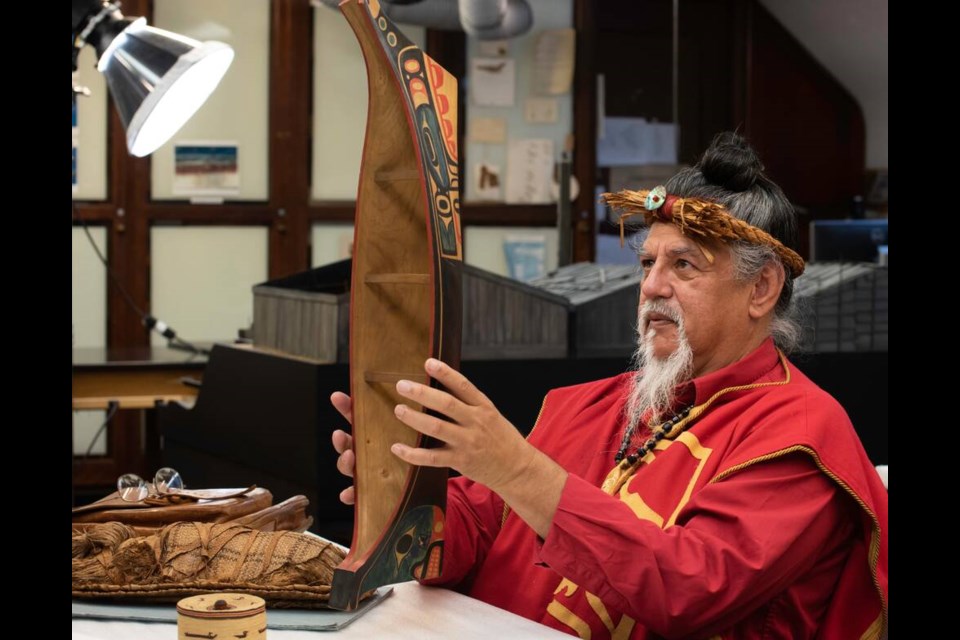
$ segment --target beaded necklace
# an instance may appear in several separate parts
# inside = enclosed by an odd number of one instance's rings
[[[672,418],[658,426],[651,437],[632,454],[626,456],[626,452],[635,429],[635,425],[627,430],[624,435],[621,446],[615,457],[617,463],[600,486],[602,490],[612,495],[620,489],[636,468],[638,462],[663,439],[676,437],[688,428],[703,412],[712,401],[712,399],[706,403],[698,406],[691,405],[683,409]]]
[[[778,350],[779,361],[784,371],[784,380],[775,382],[754,383],[723,388],[715,393],[702,404],[688,407],[680,411],[672,418],[659,426],[651,437],[632,455],[626,457],[626,451],[629,445],[630,439],[634,432],[635,426],[626,431],[620,448],[615,457],[617,464],[608,473],[601,486],[602,491],[612,495],[619,491],[633,473],[638,462],[664,438],[675,438],[686,430],[720,397],[728,393],[767,387],[772,387],[790,384],[791,374],[786,358],[782,352]]]
[[[654,448],[656,444],[669,434],[675,425],[682,421],[690,412],[694,405],[689,405],[668,420],[662,423],[654,432],[651,437],[632,454],[626,455],[627,448],[635,431],[636,423],[625,431],[621,445],[615,457],[615,461],[619,463],[626,457],[629,464],[633,465],[647,453]]]

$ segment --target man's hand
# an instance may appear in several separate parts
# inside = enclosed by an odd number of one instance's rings
[[[337,462],[337,469],[347,477],[353,477],[356,459],[353,449],[353,437],[340,429],[333,431],[332,438],[333,446],[339,455]],[[347,394],[340,392],[334,392],[331,396],[331,402],[340,414],[352,425],[352,399]],[[340,500],[344,503],[350,505],[355,504],[355,489],[352,485],[340,493]]]
[[[396,387],[401,396],[443,415],[446,419],[415,410],[404,404],[395,406],[395,414],[400,421],[421,433],[441,441],[443,446],[431,449],[414,448],[398,443],[390,447],[394,454],[410,464],[435,467],[449,467],[495,491],[518,480],[538,451],[526,442],[517,429],[501,415],[491,401],[460,373],[436,359],[428,359],[425,364],[427,374],[442,383],[449,392],[407,380],[398,381]]]
[[[395,406],[395,414],[400,421],[417,431],[441,441],[442,445],[434,449],[415,448],[399,443],[392,444],[391,451],[401,459],[413,465],[451,468],[497,492],[542,538],[547,536],[567,475],[559,465],[527,442],[519,432],[467,378],[444,363],[432,358],[424,363],[427,374],[441,383],[449,392],[407,380],[397,382],[397,390],[403,396],[445,417],[436,417],[414,410],[403,404]],[[338,454],[337,469],[352,479],[356,462],[352,436],[341,430],[332,433],[333,445]],[[341,391],[331,394],[332,405],[352,425],[352,399]],[[341,492],[340,499],[346,504],[355,504],[355,488],[351,486]]]
[[[431,449],[415,448],[399,443],[392,444],[391,451],[401,459],[413,465],[453,468],[468,478],[485,485],[498,494],[542,537],[546,537],[568,474],[551,459],[526,441],[516,428],[502,416],[490,400],[464,376],[439,360],[430,358],[424,363],[427,374],[441,383],[448,391],[406,380],[399,381],[396,387],[401,396],[447,417],[432,416],[401,404],[394,407],[397,418],[415,430],[443,442],[440,447]]]

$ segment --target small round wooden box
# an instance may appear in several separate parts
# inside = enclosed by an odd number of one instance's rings
[[[178,640],[194,640],[198,638],[240,638],[250,640],[266,640],[266,624],[265,601],[260,597],[239,593],[211,593],[186,598],[177,602],[178,620]]]

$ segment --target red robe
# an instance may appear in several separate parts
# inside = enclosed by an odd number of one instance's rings
[[[549,532],[544,541],[484,486],[459,477],[449,482],[443,577],[426,583],[451,586],[481,600],[582,638],[792,638],[851,639],[879,637],[886,626],[887,494],[841,406],[779,355],[770,339],[743,360],[686,384],[678,395],[699,405],[724,388],[761,385],[722,393],[683,434],[652,451],[614,496],[599,489],[612,467],[624,428],[622,409],[630,374],[550,391],[529,440],[570,473]]]

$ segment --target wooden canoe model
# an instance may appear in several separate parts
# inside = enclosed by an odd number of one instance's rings
[[[353,404],[356,503],[352,549],[334,574],[329,606],[347,611],[356,607],[361,595],[384,584],[439,576],[442,566],[447,470],[408,465],[388,450],[394,442],[429,448],[439,444],[402,424],[394,415],[394,405],[405,401],[394,388],[400,378],[428,382],[422,366],[429,356],[459,368],[462,305],[461,282],[462,246],[459,214],[459,179],[457,145],[457,80],[407,39],[383,13],[377,0],[344,0],[339,7],[359,40],[368,72],[369,104],[356,213],[351,296],[350,339],[350,381]]]

